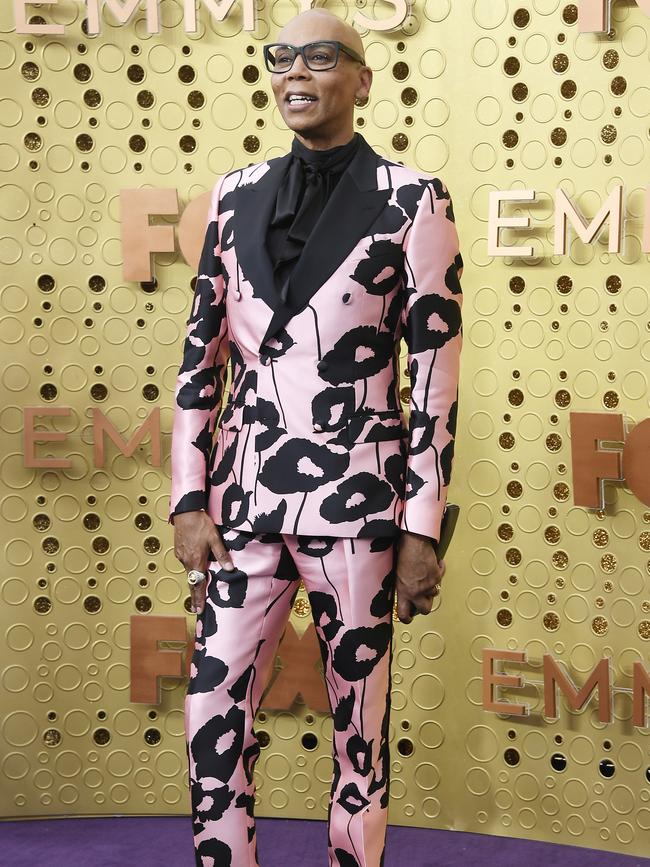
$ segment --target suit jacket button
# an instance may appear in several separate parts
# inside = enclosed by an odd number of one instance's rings
[[[350,303],[351,299],[351,294],[346,292],[342,297],[342,300],[344,304],[346,304]]]
[[[323,430],[323,424],[319,422],[315,422],[313,425],[313,430],[319,432]]]

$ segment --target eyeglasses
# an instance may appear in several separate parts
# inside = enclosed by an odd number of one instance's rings
[[[362,56],[352,49],[335,40],[325,40],[316,42],[311,42],[301,46],[295,46],[288,44],[265,44],[263,47],[266,66],[269,71],[275,73],[284,73],[291,69],[297,55],[301,54],[306,66],[313,71],[321,71],[334,68],[338,61],[340,50],[346,53],[355,61],[365,64],[365,60]]]

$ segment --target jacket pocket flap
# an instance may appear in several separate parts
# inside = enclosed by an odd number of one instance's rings
[[[408,436],[408,432],[404,424],[402,415],[399,411],[391,410],[384,410],[371,413],[360,413],[349,418],[347,424],[347,433],[351,443],[383,441],[397,439]]]

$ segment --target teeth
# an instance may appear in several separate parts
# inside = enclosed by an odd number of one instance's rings
[[[290,102],[306,102],[313,101],[314,97],[300,96],[290,96],[289,99]]]

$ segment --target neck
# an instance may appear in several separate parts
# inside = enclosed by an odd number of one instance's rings
[[[332,136],[303,135],[294,131],[294,134],[297,140],[306,147],[312,150],[326,150],[335,147],[347,144],[351,141],[354,135],[354,130],[350,127]]]

